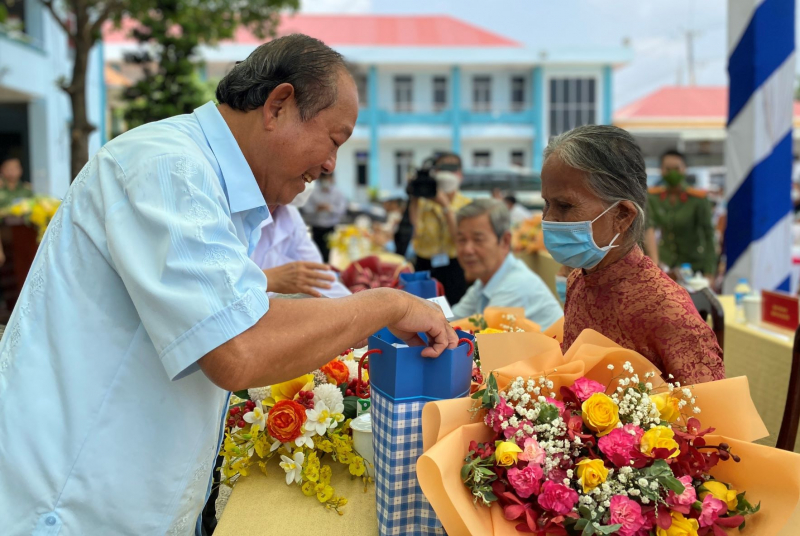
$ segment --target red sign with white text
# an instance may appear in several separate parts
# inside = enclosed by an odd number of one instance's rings
[[[793,331],[797,329],[800,324],[800,300],[796,297],[783,293],[778,292],[762,291],[762,322],[772,324]]]

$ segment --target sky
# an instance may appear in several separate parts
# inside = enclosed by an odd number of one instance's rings
[[[430,14],[447,14],[511,38],[537,50],[566,47],[621,46],[626,43],[633,48],[634,58],[630,63],[616,69],[614,81],[614,107],[619,108],[665,85],[688,84],[687,33],[693,33],[695,77],[696,85],[727,85],[727,0],[547,0],[369,0],[301,0],[303,12],[328,13]]]

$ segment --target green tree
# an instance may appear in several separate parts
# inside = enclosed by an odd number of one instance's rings
[[[164,3],[156,0],[40,0],[69,38],[74,54],[71,79],[60,82],[61,88],[69,95],[72,111],[71,138],[71,172],[73,179],[88,160],[88,136],[97,128],[88,121],[86,97],[86,82],[90,51],[101,37],[103,25],[110,21],[119,24],[125,16],[138,21],[157,17]],[[300,0],[179,0],[175,28],[182,28],[188,37],[193,34],[198,43],[214,44],[219,40],[231,37],[238,26],[246,26],[259,37],[266,37],[277,25],[279,10],[286,8],[297,9]]]
[[[251,0],[244,5],[250,12],[241,12],[241,6],[234,11],[234,1],[167,0],[159,2],[157,7],[138,17],[139,25],[132,33],[141,46],[139,51],[126,55],[126,62],[137,64],[142,68],[144,77],[124,93],[128,104],[124,116],[130,128],[179,114],[188,113],[213,98],[215,85],[202,81],[197,72],[203,65],[196,60],[196,47],[202,44],[213,44],[223,39],[232,37],[239,22],[257,21],[256,31],[262,37],[273,35],[278,23],[279,9],[298,8],[298,0]]]

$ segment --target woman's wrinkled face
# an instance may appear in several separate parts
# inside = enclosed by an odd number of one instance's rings
[[[541,172],[542,186],[542,196],[545,202],[543,218],[545,221],[560,222],[578,222],[595,220],[609,207],[589,188],[586,173],[568,166],[561,161],[557,154],[552,154],[545,162]],[[617,206],[592,224],[595,243],[600,247],[607,246],[618,232],[616,222]]]

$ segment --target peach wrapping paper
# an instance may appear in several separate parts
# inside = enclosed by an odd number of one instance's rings
[[[747,378],[740,377],[692,386],[701,411],[698,417],[704,427],[714,427],[715,431],[708,436],[709,441],[726,441],[742,459],[741,463],[722,462],[710,473],[739,490],[746,490],[748,499],[753,503],[762,502],[762,511],[748,518],[745,530],[732,529],[728,533],[746,536],[796,536],[800,529],[800,455],[750,443],[769,435],[751,400]],[[423,440],[425,453],[417,461],[417,473],[420,485],[450,536],[518,535],[514,522],[505,521],[498,505],[490,508],[474,505],[471,494],[459,478],[470,440],[487,441],[493,433],[482,422],[482,411],[473,418],[471,398],[427,403],[423,411]],[[517,376],[537,378],[546,372],[557,394],[562,385],[570,386],[581,375],[607,385],[620,372],[625,361],[630,361],[641,378],[647,372],[659,372],[648,360],[635,352],[624,349],[594,331],[586,330],[565,355],[554,353],[553,340],[542,334],[526,334],[529,347],[517,340],[521,334],[496,334],[479,339],[482,363],[494,363],[493,368],[485,367],[484,371],[495,370],[502,389]],[[658,375],[651,380],[655,387],[664,383]],[[614,364],[614,371],[608,369],[609,364]]]

